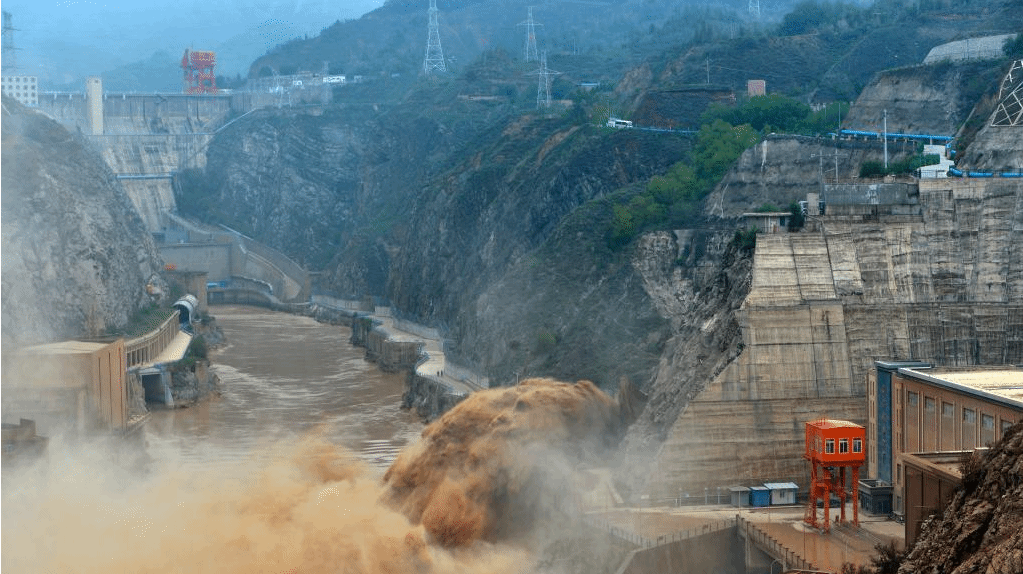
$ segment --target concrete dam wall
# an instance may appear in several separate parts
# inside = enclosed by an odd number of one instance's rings
[[[803,423],[822,416],[866,423],[865,379],[875,359],[921,360],[943,365],[1016,364],[1023,362],[1023,251],[1018,247],[1023,227],[1023,182],[960,180],[920,180],[919,189],[920,216],[822,217],[818,232],[788,233],[760,236],[757,240],[751,290],[739,313],[745,347],[742,353],[692,400],[672,428],[658,455],[650,486],[652,496],[673,496],[700,488],[780,480],[806,485],[809,473],[803,460]]]
[[[154,94],[102,94],[100,90],[77,94],[44,94],[39,100],[38,109],[69,128],[85,134],[100,152],[104,159],[118,177],[150,232],[164,229],[167,223],[162,215],[175,209],[172,174],[184,168],[203,168],[205,164],[205,150],[215,129],[224,123],[231,111],[231,97],[215,95]]]

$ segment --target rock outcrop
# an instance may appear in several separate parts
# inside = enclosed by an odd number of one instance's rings
[[[904,133],[952,136],[967,118],[980,97],[987,89],[996,88],[1001,79],[998,62],[960,63],[943,62],[934,64],[918,65],[879,72],[863,90],[842,122],[844,128],[879,132],[883,130],[883,118],[887,110],[887,131],[894,133]]]
[[[151,301],[145,289],[148,282],[157,280],[161,265],[159,255],[133,205],[103,159],[84,140],[52,121],[3,97],[3,220],[3,346],[44,342],[68,338],[100,335],[108,329],[124,326],[134,311]]]

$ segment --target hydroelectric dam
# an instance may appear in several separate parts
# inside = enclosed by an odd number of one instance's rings
[[[241,284],[244,290],[264,293],[267,299],[282,301],[308,301],[310,290],[308,272],[285,255],[228,229],[213,231],[195,229],[176,215],[177,208],[174,191],[175,176],[184,169],[205,169],[206,150],[216,132],[226,126],[233,117],[239,117],[266,103],[252,93],[210,94],[176,94],[105,93],[100,77],[87,79],[84,92],[47,93],[40,95],[36,109],[71,130],[84,136],[101,155],[123,187],[156,242],[169,269],[207,273],[208,282]]]

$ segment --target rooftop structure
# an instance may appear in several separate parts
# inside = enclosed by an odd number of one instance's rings
[[[938,386],[965,393],[1008,406],[1023,409],[1023,369],[1012,367],[1001,367],[985,368],[977,367],[955,368],[947,367],[924,369],[904,367],[899,369],[899,373]]]

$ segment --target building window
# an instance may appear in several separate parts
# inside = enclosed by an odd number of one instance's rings
[[[1014,423],[1013,421],[1002,419],[1001,422],[1001,436],[1003,437],[1013,425]]]
[[[826,439],[825,444],[825,454],[834,454],[835,450],[835,443],[834,439]]]
[[[982,414],[981,440],[981,444],[987,446],[995,442],[995,434],[994,430],[995,426],[994,420],[994,416],[985,414]]]
[[[951,419],[954,415],[954,405],[951,403],[942,402],[942,417]]]
[[[839,454],[847,454],[849,451],[849,440],[845,438],[841,438],[839,442]]]
[[[861,453],[862,451],[862,439],[858,438],[854,438],[853,441],[853,452],[856,453]]]
[[[971,449],[977,446],[976,411],[972,409],[963,408],[961,431],[961,449]]]
[[[918,405],[919,397],[918,393],[909,390],[907,401],[909,407],[917,407]]]
[[[934,399],[929,397],[925,397],[925,411],[928,413],[934,413],[936,407]]]

